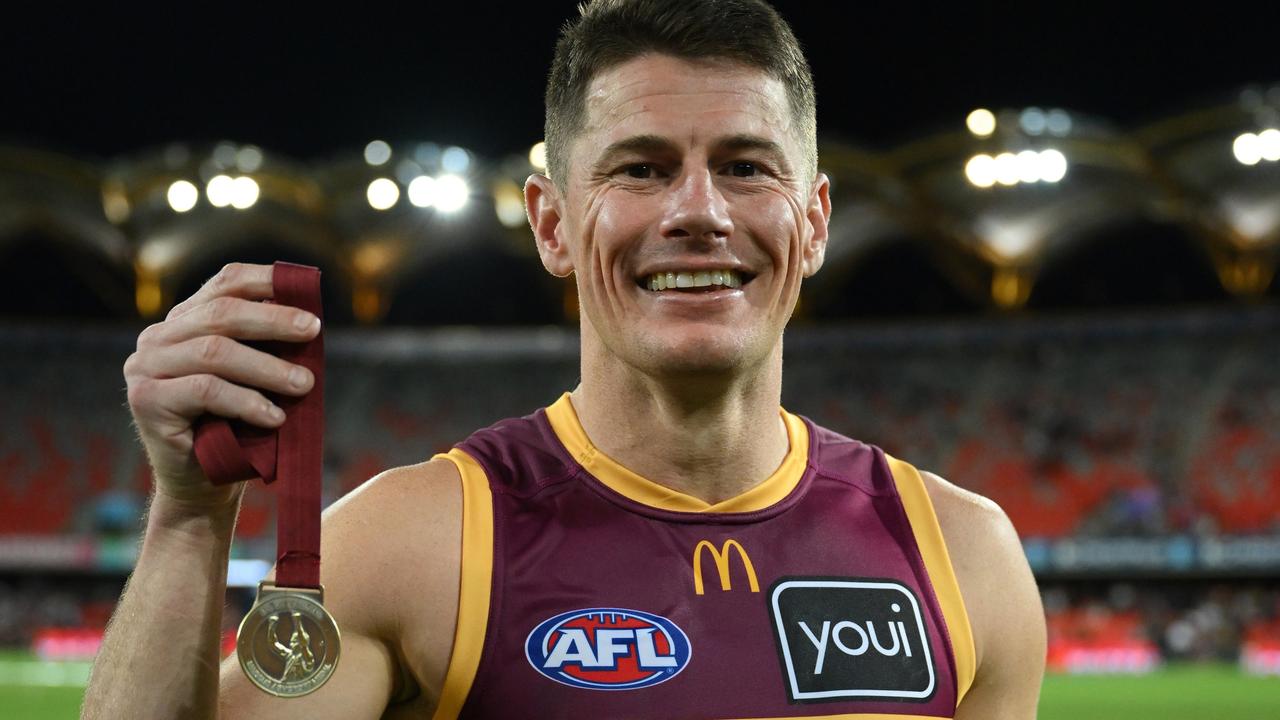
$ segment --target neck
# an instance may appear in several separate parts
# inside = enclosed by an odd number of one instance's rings
[[[590,323],[583,323],[582,382],[571,394],[571,402],[591,443],[625,467],[654,482],[711,504],[737,496],[764,481],[781,465],[789,449],[787,430],[780,416],[782,341],[757,367],[732,372],[658,377],[627,365],[603,348],[597,337],[588,337]]]

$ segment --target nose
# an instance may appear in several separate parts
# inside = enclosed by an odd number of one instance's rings
[[[723,240],[733,232],[733,224],[730,218],[727,201],[716,185],[710,171],[704,168],[685,173],[676,183],[669,186],[666,212],[659,229],[663,237],[671,239]]]

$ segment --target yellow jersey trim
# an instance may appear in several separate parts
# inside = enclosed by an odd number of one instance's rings
[[[955,657],[958,705],[972,685],[976,670],[976,652],[967,612],[936,515],[919,471],[912,465],[885,454],[927,572],[945,619]]]
[[[631,471],[596,448],[588,439],[567,392],[545,410],[554,432],[573,458],[594,477],[617,493],[634,501],[657,509],[682,512],[715,513],[749,512],[761,510],[779,502],[794,490],[808,465],[809,435],[803,420],[781,408],[779,410],[787,430],[789,449],[782,463],[771,476],[758,485],[737,496],[712,504],[653,482]]]
[[[885,715],[880,712],[856,712],[850,715],[792,715],[773,717],[743,717],[734,720],[938,720],[938,715]]]
[[[445,454],[438,454],[432,458],[446,458],[455,464],[461,477],[463,516],[459,598],[454,643],[439,701],[432,720],[455,720],[460,713],[473,683],[482,654],[487,629],[493,562],[493,515],[491,491],[483,468],[468,454],[456,448]]]

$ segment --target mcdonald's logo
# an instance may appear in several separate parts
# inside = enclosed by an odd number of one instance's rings
[[[705,595],[701,561],[704,548],[710,552],[719,575],[720,584],[722,591],[728,591],[732,589],[729,563],[731,550],[736,550],[746,571],[751,593],[759,593],[759,587],[756,573],[748,554],[740,543],[733,539],[728,539],[718,548],[709,540],[701,540],[695,547],[693,555],[694,589],[697,595]]]

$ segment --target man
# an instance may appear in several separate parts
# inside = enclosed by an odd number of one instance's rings
[[[381,474],[326,511],[322,542],[327,603],[343,632],[343,657],[328,684],[301,699],[277,700],[252,687],[231,660],[215,673],[227,557],[240,489],[210,486],[193,459],[191,423],[205,412],[275,428],[282,421],[256,387],[300,396],[313,384],[309,374],[235,340],[306,340],[318,333],[318,321],[293,308],[254,302],[271,296],[270,267],[231,265],[142,335],[125,368],[131,406],[158,482],[141,556],[94,668],[85,717],[214,717],[375,717],[888,717],[1029,718],[1035,715],[1046,638],[1037,592],[1013,530],[995,504],[779,409],[783,334],[803,280],[822,266],[830,207],[827,178],[816,170],[813,86],[806,63],[786,23],[759,0],[596,0],[561,36],[547,90],[548,177],[534,175],[526,185],[527,210],[544,266],[556,276],[575,275],[581,306],[582,384],[545,410],[478,432],[447,455]]]

